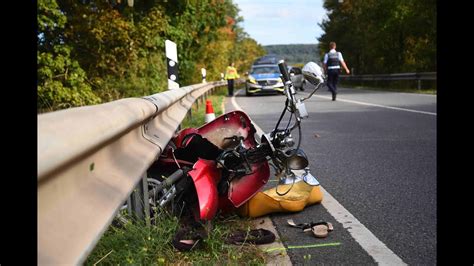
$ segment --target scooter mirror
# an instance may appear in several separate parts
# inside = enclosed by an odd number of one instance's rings
[[[305,80],[316,86],[319,84],[324,82],[323,73],[321,67],[317,64],[313,62],[308,62],[302,69],[303,77],[304,75]]]
[[[298,149],[295,154],[286,159],[287,165],[287,167],[291,170],[300,170],[305,169],[308,165],[309,163],[306,155],[303,151],[302,149]],[[287,153],[294,153],[295,150],[292,150]]]

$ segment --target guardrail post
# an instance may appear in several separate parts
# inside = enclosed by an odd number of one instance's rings
[[[421,91],[421,80],[419,77],[417,80],[418,85],[417,83],[418,87],[417,85],[419,91],[420,89]]]
[[[145,172],[129,198],[127,201],[129,214],[141,220],[145,220],[147,226],[150,226],[150,208],[149,203],[147,175]]]

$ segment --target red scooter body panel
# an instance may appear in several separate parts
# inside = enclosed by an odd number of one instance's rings
[[[200,211],[200,219],[205,221],[210,220],[214,217],[217,211],[218,205],[218,194],[216,186],[219,181],[221,177],[221,173],[219,169],[218,170],[214,161],[199,159],[194,165],[192,170],[187,173],[192,177],[194,182],[198,198]]]
[[[198,133],[220,148],[225,149],[235,147],[238,143],[224,138],[235,136],[241,136],[244,138],[243,142],[246,148],[255,147],[257,144],[254,137],[255,129],[252,125],[249,117],[243,111],[232,111],[218,117],[214,120],[198,128]],[[231,181],[227,197],[234,207],[239,207],[257,193],[268,181],[270,174],[269,166],[267,161],[251,165],[252,170],[252,174],[246,175]],[[232,207],[221,197],[220,208],[225,209]]]
[[[240,136],[244,138],[244,144],[247,148],[256,146],[256,142],[254,138],[255,128],[251,124],[249,117],[243,111],[233,111],[222,115],[197,129],[199,134],[206,138],[215,145],[222,149],[232,148],[240,143],[225,138],[236,136]]]
[[[246,202],[252,197],[266,184],[268,180],[270,175],[270,171],[269,166],[267,161],[250,165],[253,173],[239,178],[233,179],[230,184],[228,195],[229,199],[234,206],[238,208]]]

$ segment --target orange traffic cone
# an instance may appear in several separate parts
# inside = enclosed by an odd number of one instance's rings
[[[207,123],[215,119],[215,116],[211,100],[206,100],[206,110],[205,119],[205,123]]]

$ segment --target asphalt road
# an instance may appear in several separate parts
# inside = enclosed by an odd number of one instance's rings
[[[337,102],[331,101],[329,92],[320,90],[310,99],[305,102],[309,115],[302,123],[302,146],[309,158],[311,170],[326,190],[388,248],[407,264],[424,265],[436,265],[436,257],[436,97],[427,95],[373,91],[340,88]],[[292,262],[296,265],[335,264],[376,264],[374,259],[333,216],[324,206],[318,204],[305,208],[301,213],[281,214],[272,214],[271,217],[286,247],[326,243],[338,243],[334,246],[289,249],[288,253]],[[248,113],[254,122],[267,133],[273,129],[284,105],[284,95],[245,97],[242,90],[236,97],[236,101],[241,108]],[[335,229],[326,239],[316,239],[309,233],[304,233],[285,224],[290,217],[297,223],[323,220],[333,223]],[[226,104],[226,112],[232,109],[229,98]],[[298,97],[306,96],[309,91],[297,93]],[[273,186],[277,183],[269,182],[268,186]]]

